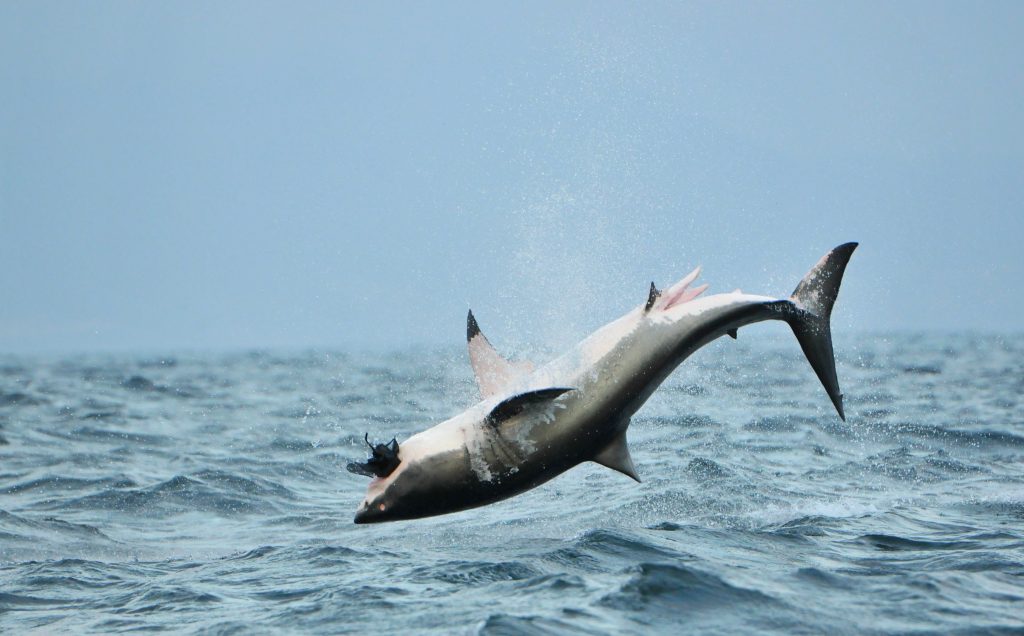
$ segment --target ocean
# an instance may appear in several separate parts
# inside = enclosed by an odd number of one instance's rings
[[[415,521],[356,527],[351,521],[369,480],[345,471],[346,462],[367,458],[363,434],[380,441],[403,438],[450,417],[478,399],[463,349],[410,348],[391,352],[323,351],[140,355],[0,356],[0,633],[111,633],[149,631],[195,633],[736,634],[993,634],[1024,633],[1024,349],[1019,337],[977,334],[838,334],[835,353],[849,421],[840,421],[793,338],[781,328],[741,331],[739,341],[718,340],[682,364],[633,419],[628,438],[642,484],[595,464],[584,464],[521,496],[483,508]]]

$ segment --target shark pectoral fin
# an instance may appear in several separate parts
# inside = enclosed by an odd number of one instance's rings
[[[733,340],[737,339],[738,335],[738,330],[735,328],[728,330],[727,333]]]
[[[625,431],[623,431],[602,451],[595,456],[592,461],[619,472],[641,483],[641,481],[637,474],[628,448]]]
[[[533,371],[533,364],[526,362],[510,363],[496,351],[481,331],[471,310],[467,317],[467,342],[471,365],[483,398],[488,398],[501,392],[513,383],[516,379]]]
[[[503,422],[519,414],[529,406],[551,401],[563,394],[574,389],[563,387],[552,387],[518,394],[504,400],[495,406],[487,416],[484,421],[493,426],[497,426]]]

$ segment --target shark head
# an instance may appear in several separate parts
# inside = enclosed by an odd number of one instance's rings
[[[364,499],[357,509],[354,520],[357,525],[418,518],[435,514],[437,510],[455,511],[466,507],[467,480],[469,476],[464,448],[454,448],[440,453],[424,455],[412,448],[406,457],[399,456],[399,462],[394,471],[383,477],[375,477],[369,484]]]
[[[566,387],[547,387],[515,394],[499,401],[492,400],[451,419],[406,440],[400,445],[394,440],[388,444],[370,445],[373,456],[365,462],[348,464],[349,472],[373,477],[355,516],[355,523],[362,524],[416,518],[447,512],[453,512],[477,505],[482,501],[505,497],[518,477],[529,441],[503,431],[507,424],[518,431],[530,430],[526,423],[545,421],[558,398],[573,389]]]
[[[366,497],[357,510],[354,520],[355,524],[367,524],[409,518],[408,514],[403,514],[403,507],[401,503],[407,499],[397,494],[399,490],[406,490],[405,480],[396,488],[397,478],[386,481],[376,477],[371,483],[367,491]]]
[[[373,444],[368,441],[368,433],[364,438],[371,451],[371,457],[364,462],[352,462],[347,465],[347,471],[357,474],[372,477],[365,500],[359,508],[355,519],[355,523],[366,523],[396,519],[394,502],[399,499],[392,491],[402,464],[397,438],[386,444]]]

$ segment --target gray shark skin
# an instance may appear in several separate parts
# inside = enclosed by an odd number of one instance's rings
[[[857,244],[848,242],[827,253],[806,275],[789,298],[782,299],[736,292],[698,297],[706,286],[689,289],[699,269],[662,293],[652,285],[647,300],[617,320],[602,327],[565,354],[536,370],[527,363],[509,363],[494,351],[470,312],[467,331],[470,356],[484,399],[462,413],[398,444],[397,455],[391,454],[394,445],[378,445],[369,463],[348,465],[351,471],[374,476],[355,517],[355,524],[419,518],[450,513],[496,502],[529,490],[586,461],[595,461],[639,481],[625,438],[631,417],[676,367],[700,347],[726,334],[735,337],[739,327],[766,320],[787,321],[841,418],[845,419],[831,344],[830,317],[845,268]]]

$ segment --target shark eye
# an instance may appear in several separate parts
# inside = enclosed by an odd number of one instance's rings
[[[346,467],[349,472],[366,476],[382,478],[386,477],[392,473],[400,463],[398,456],[399,446],[395,437],[388,444],[371,444],[368,439],[368,433],[363,437],[371,450],[372,456],[365,462],[351,462]]]

